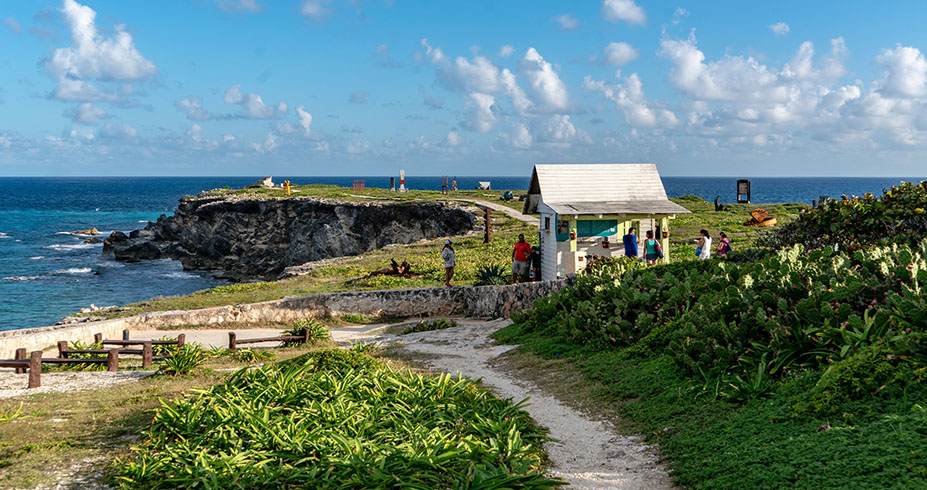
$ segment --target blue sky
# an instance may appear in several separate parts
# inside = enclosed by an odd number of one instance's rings
[[[615,0],[573,2],[513,1],[166,0],[162,2],[65,0],[3,2],[0,18],[0,175],[388,175],[402,168],[414,174],[521,175],[540,162],[656,162],[664,175],[787,176],[914,176],[927,174],[927,39],[922,25],[927,5],[919,2],[654,2]]]

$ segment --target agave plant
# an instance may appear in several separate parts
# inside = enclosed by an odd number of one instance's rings
[[[499,264],[487,264],[479,267],[476,272],[476,280],[475,285],[481,286],[490,285],[503,285],[508,284],[510,275],[506,266]]]

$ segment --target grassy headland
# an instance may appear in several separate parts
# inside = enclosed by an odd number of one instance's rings
[[[440,254],[444,238],[411,244],[390,246],[360,256],[335,259],[333,264],[319,267],[306,275],[274,281],[239,283],[200,291],[184,296],[162,297],[127,305],[122,308],[75,315],[102,318],[124,317],[152,311],[185,310],[274,300],[289,296],[298,296],[331,292],[443,286],[444,270]],[[714,235],[723,230],[731,237],[735,248],[752,245],[758,236],[769,230],[748,227],[743,224],[749,220],[749,211],[758,207],[766,209],[782,223],[795,218],[806,205],[798,204],[772,204],[768,205],[738,204],[728,205],[729,211],[716,212],[712,203],[691,196],[672,200],[691,210],[691,214],[679,215],[671,223],[674,261],[694,259],[694,240],[701,228],[707,228]],[[537,228],[500,213],[495,213],[493,219],[493,241],[489,244],[483,244],[481,234],[454,237],[457,260],[454,283],[461,285],[474,284],[479,266],[500,263],[507,269],[511,259],[511,247],[519,233],[524,233],[530,242],[536,242]],[[406,202],[448,198],[438,191],[412,191],[401,194],[382,189],[365,189],[362,196],[347,188],[333,186],[310,185],[293,187],[300,192],[292,196],[313,196],[361,201],[369,200],[371,196]],[[414,272],[424,277],[411,279],[389,276],[365,277],[372,271],[389,268],[391,259],[412,263]],[[516,201],[505,202],[498,199],[503,191],[460,191],[450,194],[451,198],[488,200],[520,210],[523,203]],[[215,195],[249,195],[285,198],[281,189],[246,188],[235,190],[216,190]],[[482,225],[482,216],[477,215],[478,224]]]

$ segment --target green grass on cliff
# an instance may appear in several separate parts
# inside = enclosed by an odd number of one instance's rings
[[[434,201],[447,199],[460,200],[481,200],[500,204],[521,211],[524,205],[522,201],[502,201],[500,198],[505,190],[460,190],[446,194],[439,191],[423,190],[412,190],[402,193],[392,191],[382,188],[369,188],[356,192],[349,188],[331,185],[312,184],[313,185],[292,186],[292,193],[290,197],[305,197],[309,196],[342,200],[354,202],[375,201],[406,202],[423,201]],[[235,195],[272,198],[287,197],[282,188],[251,188],[247,187],[239,189],[215,189],[209,193],[218,196]],[[513,191],[517,196],[525,191]]]

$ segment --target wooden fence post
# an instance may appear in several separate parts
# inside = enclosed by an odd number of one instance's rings
[[[308,345],[310,342],[310,329],[308,326],[303,329],[304,341],[304,343]]]
[[[122,338],[124,341],[128,341],[129,339],[129,331],[128,329],[124,329],[122,333]]]
[[[102,333],[97,333],[95,334],[94,335],[94,344],[97,344],[103,341],[103,337]]]
[[[58,358],[68,358],[68,352],[67,354],[68,346],[68,342],[66,341],[58,341],[57,343],[59,354]]]
[[[30,353],[28,388],[37,388],[41,386],[42,357],[43,353],[42,351],[34,351]]]
[[[153,352],[152,345],[151,341],[145,341],[143,345],[142,354],[142,367],[148,367],[152,365],[153,361]]]
[[[229,345],[228,350],[231,351],[235,351],[236,349],[236,333],[234,332],[230,332],[228,333],[229,337]]]
[[[17,360],[26,360],[26,348],[19,348],[16,349],[14,358]],[[15,374],[22,374],[26,372],[26,368],[21,368],[17,367],[19,368],[15,368]]]
[[[485,208],[484,227],[484,243],[489,244],[491,241],[491,226],[492,222],[491,213],[491,209],[487,207]]]
[[[114,348],[109,350],[107,356],[107,371],[112,372],[118,372],[118,367],[119,349]]]
[[[184,346],[185,342],[185,334],[182,333],[177,335],[177,347],[180,348]]]

